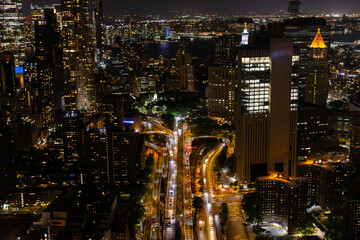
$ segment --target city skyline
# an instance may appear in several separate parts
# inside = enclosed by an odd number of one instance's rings
[[[343,15],[314,13],[326,10],[340,12],[351,7],[351,11],[359,10],[359,2],[318,1],[314,4],[308,0],[244,1],[187,0],[177,1],[151,0],[125,1],[105,0],[64,0],[30,5],[30,0],[2,0],[0,6],[0,240],[222,240],[269,240],[273,239],[360,240],[360,13]]]
[[[120,1],[116,0],[104,0],[104,15],[114,15],[123,14],[126,12],[133,14],[148,15],[155,14],[167,15],[169,11],[174,11],[194,13],[215,13],[238,14],[246,14],[250,12],[261,14],[266,14],[282,10],[286,12],[288,5],[288,0],[272,0],[270,5],[268,0],[243,1],[239,0],[226,0],[222,1],[214,0],[199,0],[195,2],[191,0],[176,1],[160,0],[138,0],[134,1],[130,0],[124,0]],[[322,13],[324,12],[338,14],[350,14],[360,11],[360,1],[350,0],[336,1],[338,0],[318,1],[302,0],[300,6],[301,12],[308,13]],[[49,3],[49,0],[38,0],[34,1],[30,0],[23,0],[25,14],[29,15],[30,9],[30,4]],[[58,0],[57,3],[61,2]]]

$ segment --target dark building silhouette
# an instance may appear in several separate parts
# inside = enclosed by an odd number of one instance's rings
[[[14,142],[13,138],[14,134],[12,130],[6,123],[5,115],[0,111],[0,199],[3,200],[7,193],[12,190],[16,188],[16,173],[14,155],[14,146],[13,142]]]
[[[0,53],[0,93],[3,94],[14,94],[15,92],[15,62],[13,53],[9,52],[2,52],[4,53]]]
[[[38,97],[38,111],[41,115],[42,127],[52,127],[54,123],[54,111],[61,109],[61,97],[63,89],[62,58],[62,51],[60,33],[60,26],[57,20],[57,16],[54,9],[43,9],[44,17],[39,17],[35,24],[35,42],[37,61],[37,79]]]
[[[291,16],[295,16],[299,15],[300,11],[299,7],[300,7],[301,2],[298,0],[289,0],[289,2],[288,11]]]
[[[81,158],[82,156],[83,138],[84,128],[84,124],[83,115],[78,111],[71,111],[64,114],[62,121],[63,146],[64,152],[64,162],[63,169],[67,172],[69,179],[69,183],[74,184],[83,183],[82,174],[83,176],[83,163]]]

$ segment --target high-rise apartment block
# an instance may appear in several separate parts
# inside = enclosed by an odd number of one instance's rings
[[[303,177],[307,178],[308,184],[308,204],[313,203],[319,204],[325,210],[334,200],[342,198],[343,186],[346,179],[346,168],[344,164],[340,163],[332,163],[321,160],[308,160],[303,162],[298,162],[298,166],[297,175]]]
[[[347,239],[358,240],[360,239],[360,200],[357,198],[347,197],[345,198],[344,215],[344,224],[343,239]]]
[[[261,213],[264,217],[264,221],[269,222],[278,222],[282,224],[289,233],[296,233],[296,231],[306,216],[307,196],[307,182],[306,178],[295,178],[284,176],[281,174],[272,174],[271,176],[257,177],[257,203]]]

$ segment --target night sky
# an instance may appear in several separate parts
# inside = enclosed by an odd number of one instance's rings
[[[171,10],[182,10],[196,12],[230,12],[228,13],[238,12],[242,9],[241,13],[252,11],[259,13],[265,13],[282,9],[286,11],[288,0],[104,0],[104,13],[115,15],[128,11],[132,13],[143,14],[163,14]],[[307,12],[312,11],[328,11],[336,13],[356,12],[360,11],[360,0],[301,0],[302,2],[300,9]],[[53,2],[50,0],[23,0],[25,14],[29,14],[30,3]],[[54,2],[61,2],[59,0]]]

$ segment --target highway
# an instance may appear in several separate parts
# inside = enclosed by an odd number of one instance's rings
[[[189,156],[187,152],[186,142],[183,140],[186,136],[187,130],[186,124],[184,124],[182,134],[179,138],[179,142],[178,169],[178,195],[179,203],[178,207],[179,213],[179,218],[181,226],[182,239],[188,240],[192,240],[194,238],[193,233],[193,227],[192,204],[191,178],[190,168]]]
[[[175,239],[176,225],[176,221],[175,216],[176,218],[177,190],[177,168],[178,146],[178,134],[179,122],[180,121],[176,120],[175,129],[175,133],[169,130],[162,126],[160,122],[154,120],[151,122],[154,122],[158,128],[170,134],[171,136],[167,144],[167,148],[169,149],[170,157],[169,165],[168,170],[168,178],[166,194],[165,199],[165,214],[163,235],[163,239],[168,240]]]
[[[206,239],[213,240],[217,239],[217,235],[216,229],[219,229],[219,221],[216,221],[217,224],[215,226],[215,220],[212,206],[213,198],[215,193],[214,188],[214,172],[213,170],[215,161],[217,157],[225,146],[231,142],[227,139],[223,138],[218,138],[222,140],[219,144],[205,155],[201,163],[201,176],[203,181],[204,187],[203,199],[204,203],[205,215],[206,218],[205,223],[206,235]]]
[[[173,217],[175,213],[176,191],[176,164],[173,159],[176,158],[176,140],[173,132],[163,127],[160,122],[153,120],[149,123],[144,122],[144,124],[152,129],[152,125],[159,130],[146,131],[145,134],[167,134],[167,148],[162,148],[150,142],[145,142],[145,145],[157,151],[159,155],[159,160],[156,165],[154,174],[152,191],[151,195],[152,201],[152,208],[151,217],[147,217],[147,223],[145,228],[144,237],[145,240],[150,239],[150,240],[165,239],[174,239],[175,225],[175,220]],[[166,178],[169,173],[165,202],[165,222],[163,230],[164,238],[162,238],[161,213],[160,200],[161,183],[162,178]]]

